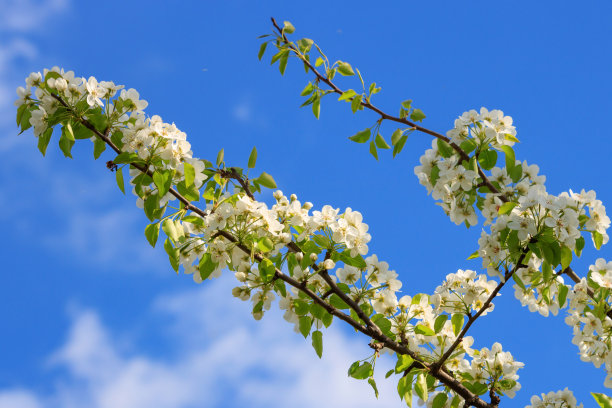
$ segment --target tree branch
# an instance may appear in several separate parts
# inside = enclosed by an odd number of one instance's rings
[[[423,133],[430,135],[447,143],[458,153],[463,160],[469,161],[470,157],[460,146],[453,142],[447,137],[439,133],[419,125],[407,119],[394,116],[386,113],[379,108],[367,101],[363,101],[361,105],[378,114],[384,119],[403,124]],[[287,38],[283,31],[279,26],[274,18],[271,18],[273,26],[277,30],[280,37],[283,41],[310,70],[316,75],[317,79],[330,87],[333,92],[341,95],[345,92],[339,88],[328,78],[322,74],[311,64],[309,60],[305,59],[299,50]],[[478,173],[481,178],[483,183],[488,187],[490,191],[496,194],[500,194],[499,190],[494,186],[486,176],[480,167],[478,167]],[[507,197],[500,195],[502,201],[507,202]]]

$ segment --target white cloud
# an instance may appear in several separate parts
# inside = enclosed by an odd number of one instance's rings
[[[231,297],[231,275],[215,281],[208,282],[197,290],[159,297],[154,303],[150,313],[166,322],[161,329],[147,334],[144,339],[160,341],[161,333],[169,333],[171,352],[156,356],[137,351],[146,345],[134,342],[126,347],[120,347],[116,338],[124,338],[125,334],[113,335],[94,311],[85,310],[76,314],[66,342],[50,359],[52,365],[66,370],[68,374],[52,381],[57,386],[49,396],[25,390],[0,390],[0,401],[9,401],[11,408],[91,407],[96,408],[174,408],[202,406],[212,407],[248,406],[253,408],[274,406],[309,407],[381,407],[399,404],[392,381],[379,380],[380,400],[375,399],[367,382],[349,379],[345,372],[352,361],[365,357],[370,351],[364,338],[356,334],[348,335],[333,326],[324,333],[324,357],[319,361],[307,340],[292,331],[292,326],[283,321],[279,312],[270,312],[260,323],[250,319],[249,306]],[[379,378],[389,367],[389,362],[382,358],[376,371]],[[9,406],[0,402],[0,408]]]
[[[232,114],[234,118],[240,121],[245,122],[250,120],[251,118],[251,113],[252,109],[250,105],[251,104],[246,103],[246,101],[234,106]]]
[[[11,390],[13,391],[0,392],[0,408],[40,408],[41,404],[37,398],[29,392],[25,390]]]
[[[3,24],[0,31],[11,31],[24,32],[36,30],[46,21],[50,18],[64,11],[68,8],[68,0],[47,0],[43,1],[21,0],[0,0],[0,13],[3,17]]]
[[[22,144],[23,140],[12,138],[15,128],[13,120],[15,114],[13,102],[16,98],[15,90],[19,85],[23,85],[23,80],[28,74],[15,67],[23,60],[35,60],[38,56],[38,49],[26,36],[34,32],[43,32],[47,28],[49,20],[68,10],[69,0],[46,0],[42,1],[24,0],[0,0],[0,15],[2,19],[0,26],[0,33],[5,38],[0,44],[0,133],[11,135],[0,138],[0,152],[11,150]]]

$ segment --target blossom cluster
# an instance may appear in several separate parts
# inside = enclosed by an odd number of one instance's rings
[[[167,236],[164,246],[175,269],[193,276],[195,283],[218,277],[226,269],[232,270],[239,284],[232,291],[234,296],[253,303],[253,317],[259,320],[277,298],[287,320],[305,336],[331,324],[333,316],[304,294],[304,287],[339,310],[352,309],[332,289],[340,290],[387,336],[404,344],[426,362],[434,363],[453,347],[443,365],[465,382],[513,396],[519,388],[517,370],[523,366],[496,342],[491,348],[473,349],[473,338],[463,335],[456,348],[453,344],[458,340],[466,317],[490,313],[494,307],[491,297],[498,283],[467,269],[449,275],[433,294],[401,295],[402,282],[388,264],[369,252],[370,234],[361,212],[326,205],[312,212],[313,204],[276,190],[272,206],[256,200],[244,185],[231,186],[229,173],[225,167],[214,168],[210,162],[194,158],[186,134],[157,116],[145,116],[146,104],[137,91],[109,82],[76,77],[73,72],[56,68],[29,75],[25,87],[18,88],[22,130],[32,126],[40,144],[48,142],[53,125],[63,124],[62,138],[100,140],[84,123],[92,124],[120,150],[118,165],[127,165],[137,204],[153,222],[145,232],[150,243],[155,246],[161,228]],[[517,140],[511,117],[484,109],[463,113],[447,136],[454,145],[477,153],[468,161],[447,143],[434,142],[414,172],[455,223],[478,224],[476,209],[480,210],[491,232],[482,231],[478,253],[490,276],[505,278],[503,271],[515,265],[517,284],[514,291],[522,304],[543,314],[554,313],[562,306],[563,281],[550,273],[549,245],[579,253],[583,244],[582,231],[591,231],[596,246],[607,242],[610,220],[594,192],[566,193],[554,197],[546,192],[537,166],[515,161],[511,147]],[[595,335],[609,349],[608,321],[590,331],[591,322],[584,289],[568,296],[576,321],[570,319],[583,357],[597,365],[608,362],[601,345],[593,346]],[[193,202],[205,198],[203,211],[189,211],[182,205],[169,215],[164,214],[177,195],[169,186],[174,186]],[[612,267],[599,261],[590,276],[593,282],[606,289],[612,287]],[[498,192],[483,188],[482,168],[491,172],[490,181]],[[495,167],[496,148],[506,153],[506,168]],[[277,276],[285,274],[298,284],[287,289]],[[354,309],[350,316],[359,321]]]
[[[594,286],[589,285],[587,279],[583,278],[580,283],[576,284],[573,290],[569,295],[569,310],[565,322],[573,329],[573,336],[572,343],[578,347],[581,361],[590,362],[597,368],[604,364],[606,372],[606,378],[604,384],[607,388],[612,388],[612,320],[607,313],[612,302],[609,285],[612,274],[612,262],[607,262],[600,257],[590,268],[589,277]],[[593,297],[602,300],[598,302],[593,301]]]
[[[530,405],[524,408],[582,408],[583,404],[577,405],[577,401],[572,392],[566,388],[555,392],[550,392],[546,394],[541,394],[541,396],[531,396]]]

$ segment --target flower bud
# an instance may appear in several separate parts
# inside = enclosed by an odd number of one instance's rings
[[[297,200],[297,196],[295,194],[291,194],[290,199],[291,203],[292,202],[296,200]]]
[[[335,267],[335,263],[334,261],[330,259],[326,259],[323,263],[323,267],[327,270],[330,270],[334,268]]]
[[[68,88],[68,84],[66,80],[63,78],[57,78],[55,82],[55,87],[58,91],[62,92],[64,91]]]
[[[316,261],[318,258],[318,254],[314,253],[312,253],[311,252],[310,257],[311,262],[316,262]]]
[[[295,256],[296,256],[297,261],[300,262],[303,260],[303,254],[302,252],[298,252]]]
[[[280,200],[283,196],[283,192],[281,190],[277,190],[273,193],[273,197],[277,200]]]
[[[310,210],[313,206],[314,205],[310,202],[305,202],[302,206],[302,208],[306,210]]]

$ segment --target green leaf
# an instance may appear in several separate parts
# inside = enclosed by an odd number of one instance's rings
[[[38,141],[38,148],[44,157],[45,156],[47,147],[50,141],[53,130],[53,128],[49,127],[51,128],[47,128],[43,134],[39,136]]]
[[[213,261],[210,253],[207,252],[202,255],[199,262],[198,267],[201,279],[204,280],[208,279],[212,273],[216,270],[218,264]]]
[[[258,178],[253,181],[255,181],[259,184],[267,188],[273,189],[277,187],[276,183],[273,178],[272,176],[265,172],[262,172],[262,173]]]
[[[401,152],[408,138],[408,135],[404,135],[394,144],[393,153],[393,157],[394,157]]]
[[[126,152],[122,152],[113,159],[113,163],[116,164],[126,164],[131,163],[139,159],[138,155],[135,153]]]
[[[156,218],[155,215],[159,207],[159,196],[157,195],[149,195],[144,201],[144,211],[146,216],[152,221]]]
[[[361,269],[365,268],[367,265],[361,255],[356,255],[358,256],[352,257],[350,256],[350,252],[348,249],[340,254],[340,258],[338,258],[346,264]]]
[[[266,236],[267,237],[262,237],[258,240],[257,245],[260,250],[265,253],[270,251],[274,249],[274,244],[272,240],[268,237]]]
[[[339,73],[344,76],[351,76],[355,75],[355,73],[352,68],[350,64],[342,61],[337,61],[338,65],[338,73]]]
[[[160,171],[156,171],[153,175],[153,180],[155,184],[158,189],[158,193],[159,199],[166,195],[170,188],[172,183],[172,172],[169,170],[164,170]]]
[[[350,137],[349,136],[349,140],[359,143],[363,143],[367,142],[370,138],[371,134],[371,128],[367,128],[367,129],[361,131]]]
[[[403,134],[403,131],[400,129],[396,129],[392,134],[391,141],[393,146],[395,146],[400,139]]]
[[[467,139],[460,144],[460,148],[467,154],[468,154],[475,150],[477,146],[477,143],[473,140],[475,139]]]
[[[411,366],[414,361],[415,360],[411,357],[407,355],[397,355],[398,359],[396,363],[395,369],[395,373],[400,373],[406,370]]]
[[[430,328],[426,326],[419,324],[414,329],[415,334],[421,334],[427,336],[431,336],[435,335],[435,331]]]
[[[20,123],[19,121],[18,126],[19,124],[21,129],[20,134],[24,132],[28,129],[32,127],[32,125],[30,121],[32,115],[32,111],[29,109],[25,109],[22,114],[20,118]],[[21,105],[25,107],[27,105]]]
[[[315,67],[317,67],[321,66],[324,62],[323,58],[319,57],[318,57],[315,62]]]
[[[223,162],[224,156],[224,149],[222,148],[218,153],[216,160],[216,165],[218,166]]]
[[[373,140],[372,142],[371,140],[370,144],[369,151],[372,156],[377,160],[378,160],[378,155],[376,145]]]
[[[66,134],[67,132],[62,131],[62,134],[59,141],[59,146],[65,157],[69,157],[72,158],[71,151],[72,148],[74,144],[75,143],[74,138],[70,139]]]
[[[317,120],[320,116],[320,97],[318,97],[314,99],[312,105],[312,111]]]
[[[356,95],[357,95],[355,91],[353,89],[349,89],[341,94],[341,95],[338,99],[338,101],[349,101]]]
[[[377,314],[373,316],[372,316],[371,320],[379,327],[384,334],[391,337],[392,336],[391,329],[392,326],[391,321],[381,314]]]
[[[496,164],[498,156],[497,152],[494,150],[484,150],[479,153],[478,158],[481,167],[485,170],[491,170]]]
[[[267,47],[268,42],[265,42],[260,45],[260,46],[258,54],[258,59],[261,60],[264,54]]]
[[[94,159],[98,159],[102,153],[106,150],[106,144],[102,139],[96,138],[93,143],[94,143],[94,152],[93,150]]]
[[[305,338],[307,338],[310,332],[312,324],[312,319],[308,316],[302,316],[299,318],[299,322],[298,324],[300,332]]]
[[[376,398],[378,399],[379,395],[379,392],[377,388],[376,383],[374,379],[375,378],[370,377],[369,379],[368,377],[368,382],[373,389],[375,393]]]
[[[284,21],[284,26],[282,30],[285,33],[290,34],[294,33],[295,29],[295,27],[288,21]]]
[[[369,362],[365,362],[359,366],[358,362],[354,362],[349,369],[349,376],[353,378],[361,380],[366,379],[372,376],[373,372],[373,368]]]
[[[568,295],[569,289],[566,285],[560,284],[558,286],[558,298],[559,308],[562,308],[564,305]]]
[[[334,307],[341,310],[348,309],[349,309],[349,305],[348,305],[336,294],[332,294],[329,299],[329,303]]]
[[[283,76],[287,66],[289,55],[289,51],[287,51],[282,54],[279,60],[279,70],[281,74]]]
[[[411,107],[412,100],[408,99],[410,100],[406,100],[401,103],[402,107],[407,111],[410,111]]]
[[[561,249],[561,263],[562,269],[566,269],[570,264],[572,260],[572,250],[566,246],[562,246]]]
[[[379,148],[384,149],[390,149],[390,147],[387,143],[383,137],[380,133],[378,133],[375,139],[376,146]]]
[[[303,38],[297,41],[297,42],[299,49],[302,53],[306,53],[310,52],[311,48],[314,43],[313,39]]]
[[[612,398],[602,393],[595,393],[591,392],[591,394],[601,408],[612,408]]]
[[[457,313],[452,315],[451,320],[452,325],[454,334],[457,335],[460,333],[463,327],[464,319],[464,315],[459,313]]]
[[[515,166],[515,161],[516,163],[514,150],[510,146],[504,145],[499,147],[499,149],[503,151],[505,154],[505,161],[507,172],[510,173],[511,171]]]
[[[596,249],[599,250],[603,244],[603,235],[600,233],[596,231],[592,231],[592,238]]]
[[[190,164],[186,162],[183,163],[184,168],[184,172],[185,182],[186,187],[190,187],[194,185],[195,175],[195,171],[194,167]],[[171,183],[171,179],[170,177],[170,181]]]
[[[423,122],[421,121],[426,118],[426,115],[419,109],[414,109],[410,115],[411,120],[419,122]]]
[[[74,142],[75,140],[75,136],[73,130],[73,129],[70,123],[67,123],[64,127],[63,125],[62,131],[68,139]]]
[[[422,373],[418,375],[417,380],[415,384],[415,391],[420,398],[424,401],[427,401],[428,397],[428,392],[426,380],[426,374]]]
[[[474,252],[466,259],[468,260],[475,259],[479,257],[479,252],[478,250]]]
[[[357,95],[352,99],[351,106],[352,112],[355,113],[361,108],[361,103],[362,97],[361,95]]]
[[[116,177],[116,181],[119,188],[124,195],[125,193],[124,180],[123,175],[122,168],[117,168],[115,173]]]
[[[265,258],[258,264],[259,273],[264,283],[270,282],[274,278],[276,270],[275,266],[271,260]]]
[[[254,168],[256,164],[257,156],[257,151],[256,147],[254,147],[251,152],[248,161],[248,168]]]
[[[286,287],[284,282],[282,280],[278,279],[274,281],[274,287],[275,291],[281,295],[282,297],[286,297],[287,295]]]
[[[162,225],[162,229],[167,236],[175,242],[178,242],[179,238],[179,235],[177,230],[175,224],[172,219],[167,218],[163,221]]]
[[[448,396],[446,393],[440,393],[438,394],[437,394],[433,401],[432,406],[432,408],[443,408],[447,402]]]
[[[575,247],[575,251],[576,255],[580,257],[581,253],[585,246],[585,240],[583,236],[580,236],[577,240],[576,238]]]
[[[305,87],[300,94],[300,96],[306,96],[311,94],[314,90],[315,89],[312,83],[310,81]]]
[[[168,254],[170,263],[173,269],[178,273],[179,265],[179,250],[178,248],[174,248],[169,238],[167,239],[166,239],[164,244],[164,248],[167,253]]]
[[[434,330],[436,334],[440,332],[444,326],[445,322],[447,321],[448,317],[447,315],[440,315],[435,319],[434,326]]]
[[[501,215],[510,213],[518,204],[519,203],[514,202],[507,202],[505,203],[504,203],[499,207],[498,214]]]
[[[147,226],[145,229],[145,235],[147,239],[147,240],[152,247],[155,247],[159,235],[160,227],[159,223],[156,222]]]
[[[453,155],[454,151],[453,149],[448,143],[441,139],[437,139],[437,143],[438,151],[442,157],[447,158],[451,157]]]
[[[21,104],[17,110],[16,117],[16,122],[17,126],[19,126],[22,120],[23,115],[26,110],[28,107],[28,105],[26,104]]]
[[[322,336],[322,332],[318,330],[317,330],[312,333],[312,345],[316,352],[319,358],[323,357],[322,356],[323,349]]]

